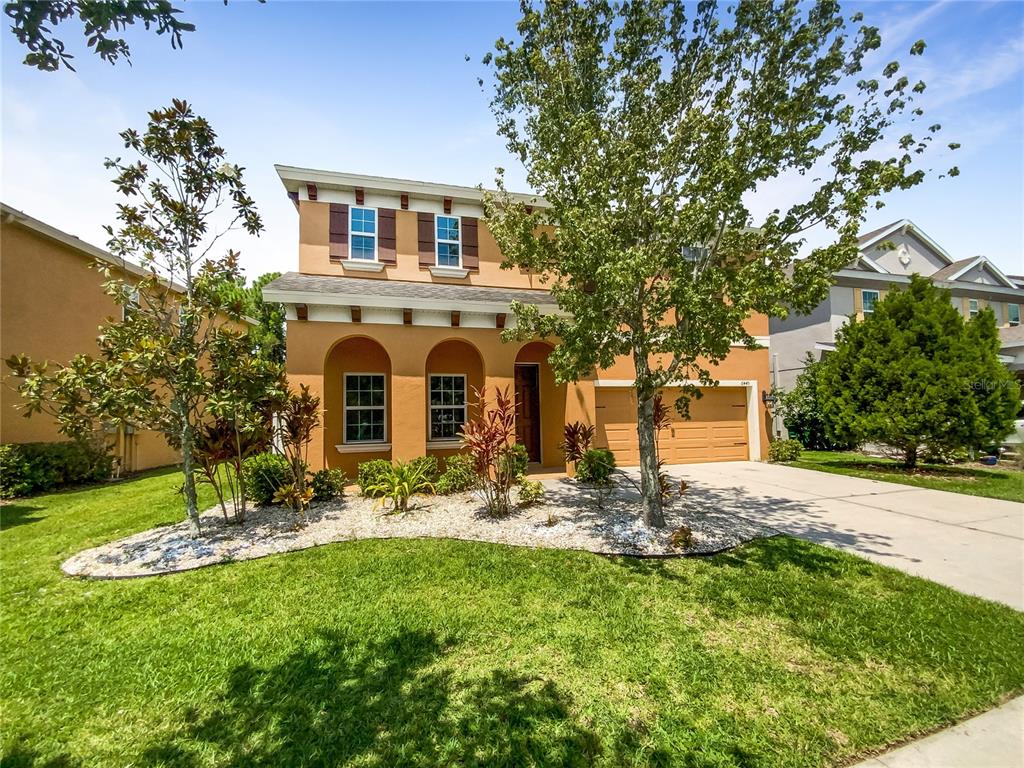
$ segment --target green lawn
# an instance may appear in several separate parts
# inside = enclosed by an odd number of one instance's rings
[[[1024,614],[824,548],[788,538],[771,539],[716,558],[647,561],[459,542],[400,540],[348,543],[164,577],[122,581],[79,581],[60,576],[60,561],[79,549],[180,517],[174,474],[157,474],[132,482],[35,498],[0,508],[3,636],[0,672],[4,766],[141,765],[211,766],[656,765],[772,767],[830,765],[984,708],[1024,688]]]
[[[861,454],[849,452],[804,451],[798,461],[790,462],[791,466],[953,492],[1012,501],[1024,502],[1024,472],[1010,469],[988,468],[981,465],[936,465],[924,464],[913,470],[904,469],[894,460],[865,456]]]

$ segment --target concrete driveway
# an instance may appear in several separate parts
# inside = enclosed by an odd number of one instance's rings
[[[687,479],[692,495],[721,508],[768,523],[782,532],[855,553],[872,560],[1024,611],[1024,504],[926,489],[765,463],[732,462],[668,466],[671,475]]]

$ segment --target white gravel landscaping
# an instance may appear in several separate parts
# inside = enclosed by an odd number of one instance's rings
[[[305,526],[296,528],[290,511],[279,506],[252,509],[243,525],[226,524],[218,507],[202,514],[203,537],[191,538],[186,522],[156,528],[78,553],[61,565],[68,575],[97,578],[121,578],[165,574],[216,564],[262,557],[342,541],[395,538],[448,538],[530,547],[569,549],[612,555],[669,556],[708,554],[727,550],[752,539],[775,535],[776,530],[734,512],[692,490],[666,508],[667,527],[658,531],[647,528],[641,519],[639,495],[629,482],[623,481],[599,509],[593,492],[568,478],[543,480],[546,490],[544,501],[502,518],[489,517],[476,495],[465,493],[447,496],[416,496],[406,514],[391,514],[376,501],[353,495],[337,501],[311,506]],[[694,546],[685,550],[674,549],[668,541],[672,531],[685,523],[694,532]]]

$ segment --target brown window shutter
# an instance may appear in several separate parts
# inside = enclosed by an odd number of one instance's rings
[[[349,257],[348,230],[348,204],[330,204],[329,221],[329,253],[331,262],[338,262]]]
[[[435,238],[434,215],[430,213],[417,212],[419,267],[429,267],[436,265]]]
[[[462,252],[462,264],[464,268],[473,271],[479,271],[478,219],[474,217],[462,217],[461,222]]]
[[[378,248],[378,260],[385,264],[397,264],[396,243],[396,228],[395,209],[379,208],[378,213],[378,235],[379,239]]]

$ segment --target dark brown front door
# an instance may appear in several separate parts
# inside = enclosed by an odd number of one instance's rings
[[[517,442],[526,446],[530,462],[540,462],[540,420],[538,366],[531,364],[516,364],[515,369],[516,420]]]

